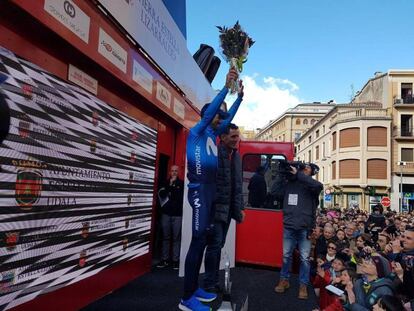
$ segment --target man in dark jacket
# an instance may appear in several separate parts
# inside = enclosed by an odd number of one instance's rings
[[[300,285],[298,298],[303,299],[308,299],[307,287],[310,283],[309,278],[310,270],[309,255],[311,247],[311,242],[309,239],[316,222],[316,210],[319,203],[318,197],[323,188],[322,184],[310,176],[316,174],[318,170],[317,166],[310,164],[306,164],[305,167],[298,170],[296,167],[291,166],[290,175],[278,174],[272,188],[271,194],[277,199],[283,202],[283,216],[284,220],[283,241],[283,263],[281,271],[279,284],[275,287],[275,291],[279,293],[284,293],[289,287],[289,270],[294,248],[298,245],[301,263],[299,277]]]
[[[221,250],[224,246],[228,229],[232,218],[241,223],[244,219],[244,211],[242,195],[242,176],[241,159],[237,149],[240,138],[240,132],[238,128],[235,124],[230,124],[223,134],[219,136],[221,140],[218,149],[217,186],[216,199],[214,203],[215,210],[214,219],[214,225],[207,238],[207,247],[205,257],[205,268],[204,289],[209,292],[219,291],[219,270],[221,255]]]
[[[181,231],[183,208],[183,181],[178,178],[179,170],[178,165],[172,165],[170,172],[170,177],[162,188],[158,192],[162,214],[161,218],[162,230],[162,256],[161,261],[156,267],[162,268],[168,266],[171,239],[173,243],[173,255],[172,259],[173,267],[176,271],[179,267],[180,244],[181,240]]]
[[[248,202],[251,207],[259,207],[257,208],[263,207],[264,204],[266,199],[267,191],[267,186],[264,175],[266,170],[264,166],[260,166],[256,169],[256,173],[251,177],[248,187],[249,192],[248,195]]]

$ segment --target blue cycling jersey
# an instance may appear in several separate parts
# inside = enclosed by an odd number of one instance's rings
[[[187,141],[187,152],[188,174],[187,174],[191,187],[191,183],[214,183],[216,179],[217,161],[217,154],[216,137],[221,134],[230,123],[235,115],[242,100],[239,96],[228,111],[229,115],[228,118],[222,121],[219,127],[215,131],[209,126],[217,113],[228,92],[228,90],[225,86],[214,99],[206,110],[202,118],[190,131]]]

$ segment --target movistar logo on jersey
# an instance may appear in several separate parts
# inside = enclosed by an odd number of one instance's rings
[[[217,156],[218,152],[217,151],[217,147],[215,143],[214,142],[211,137],[208,137],[206,144],[206,148],[208,156],[209,154],[210,156],[212,152],[215,155],[213,156]]]
[[[200,202],[198,201],[201,199],[197,198],[193,200],[193,202],[195,209],[194,213],[195,215],[194,220],[195,230],[198,231],[199,229],[200,224],[199,219],[199,210],[201,206]]]
[[[195,149],[195,159],[196,173],[197,175],[201,175],[202,174],[201,163],[201,147],[197,145]]]

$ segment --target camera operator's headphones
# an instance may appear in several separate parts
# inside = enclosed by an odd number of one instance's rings
[[[4,96],[0,90],[0,146],[8,134],[9,133],[10,123],[10,110],[7,103],[6,102]],[[7,76],[3,74],[0,71],[0,87],[3,82],[7,80]]]

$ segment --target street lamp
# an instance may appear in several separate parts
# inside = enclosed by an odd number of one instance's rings
[[[407,165],[407,162],[403,161],[398,161],[397,164],[398,165],[400,166],[400,200],[400,208],[399,212],[401,213],[402,212],[403,202],[403,167]]]

